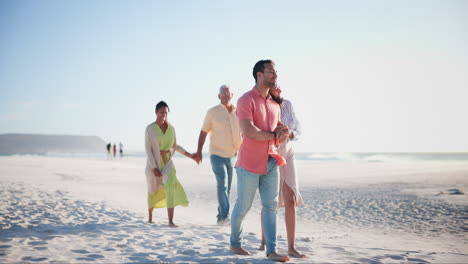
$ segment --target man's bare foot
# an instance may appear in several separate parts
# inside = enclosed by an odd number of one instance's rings
[[[242,248],[238,248],[230,247],[230,252],[235,254],[242,255],[251,255],[251,253],[247,251]]]
[[[174,222],[169,222],[168,226],[171,227],[177,227],[179,226],[173,223]]]
[[[270,252],[272,253],[269,253],[267,257],[269,257],[267,258],[273,261],[285,262],[290,260],[288,256],[286,256],[280,255],[275,252]]]
[[[292,257],[299,258],[304,258],[308,257],[306,255],[299,252],[295,249],[290,249],[292,250],[288,250],[288,255]]]
[[[260,248],[259,246],[258,250],[263,251],[265,250],[265,243],[261,243]]]

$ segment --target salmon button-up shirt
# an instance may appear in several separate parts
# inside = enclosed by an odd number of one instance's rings
[[[280,120],[281,114],[280,109],[280,105],[273,100],[269,94],[267,98],[264,98],[256,87],[253,87],[253,89],[245,93],[238,99],[237,106],[237,114],[239,121],[246,120],[252,120],[254,125],[258,128],[263,131],[273,132],[277,125],[281,124]],[[253,173],[264,175],[267,173],[267,165],[269,156],[271,156],[278,159],[278,164],[280,165],[284,164],[284,160],[277,152],[274,140],[268,140],[260,141],[251,139],[242,134],[242,140],[236,165],[236,167],[241,167],[246,170]]]

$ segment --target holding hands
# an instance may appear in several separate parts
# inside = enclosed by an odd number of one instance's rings
[[[193,160],[198,164],[199,164],[197,157],[197,153],[191,153],[187,152],[183,154],[185,155],[185,156]]]
[[[192,155],[194,155],[193,159],[197,164],[201,164],[202,162],[203,156],[202,158],[202,154],[201,152],[197,152]]]
[[[201,162],[201,154],[199,159],[198,157],[199,157],[197,153],[192,153],[184,152],[183,155],[193,160],[198,164],[202,163]],[[152,168],[153,175],[156,177],[162,177],[162,173],[161,172],[158,168],[154,168],[153,170]]]
[[[276,134],[276,138],[280,144],[281,143],[284,142],[290,135],[290,131],[288,127],[289,126],[283,125],[278,125],[273,132]]]
[[[195,153],[191,154],[191,159],[193,160],[198,164],[200,164],[201,160],[201,158],[199,158],[198,153]]]

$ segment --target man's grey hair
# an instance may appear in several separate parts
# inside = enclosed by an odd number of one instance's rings
[[[220,86],[219,90],[219,94],[221,94],[223,89],[227,88],[228,89],[230,90],[230,86],[226,84],[224,84]]]

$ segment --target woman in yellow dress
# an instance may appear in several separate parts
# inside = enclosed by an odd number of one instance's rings
[[[195,154],[191,154],[181,147],[177,145],[174,127],[168,122],[167,117],[169,110],[168,106],[163,100],[156,105],[155,114],[156,112],[156,121],[151,123],[146,127],[145,138],[145,148],[147,156],[147,163],[145,172],[148,186],[148,213],[149,215],[148,222],[152,224],[152,214],[154,208],[162,208],[167,207],[169,226],[176,227],[173,221],[174,213],[174,207],[178,205],[184,206],[188,206],[188,202],[187,197],[183,188],[176,176],[176,170],[173,164],[172,157],[175,151],[193,159]]]

